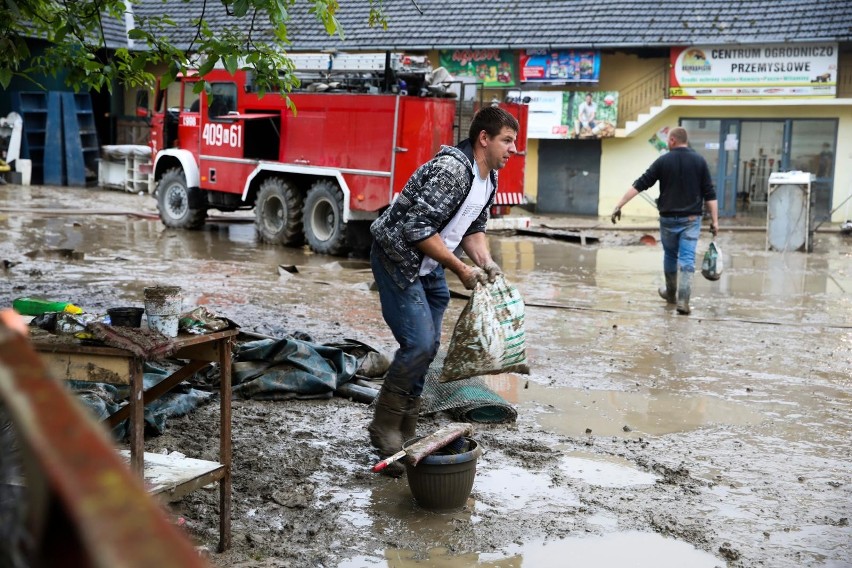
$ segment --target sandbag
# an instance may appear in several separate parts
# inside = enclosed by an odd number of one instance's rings
[[[723,259],[721,250],[715,242],[716,241],[711,241],[707,250],[704,255],[701,272],[704,277],[709,280],[714,281],[718,280],[721,276],[723,269]]]
[[[525,350],[524,317],[524,302],[517,288],[509,284],[502,275],[497,277],[494,283],[478,284],[460,315],[453,332],[439,381],[446,382],[475,376],[510,372],[529,373]]]

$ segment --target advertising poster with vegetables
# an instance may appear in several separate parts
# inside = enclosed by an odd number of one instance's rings
[[[555,84],[580,83],[595,83],[599,82],[600,66],[600,52],[593,50],[564,50],[560,51],[542,50],[526,50],[520,57],[521,81]]]
[[[725,99],[748,98],[835,97],[838,66],[838,43],[812,43],[808,44],[698,46],[673,48],[670,53],[670,97],[675,98],[706,98]]]
[[[461,76],[474,77],[483,83],[483,87],[510,87],[516,85],[515,61],[514,52],[509,50],[489,49],[467,49],[463,50],[440,50],[439,55],[440,65],[446,69],[452,76]]]
[[[618,93],[613,91],[578,92],[562,91],[510,91],[510,96],[529,97],[528,109],[527,137],[531,139],[596,139],[614,136],[617,119]]]
[[[598,139],[608,137],[614,137],[617,122],[618,108],[618,92],[612,91],[596,91],[586,92],[578,91],[573,94],[570,114],[567,118],[573,129],[572,138],[583,139]]]

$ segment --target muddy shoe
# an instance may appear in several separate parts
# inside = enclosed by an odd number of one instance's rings
[[[677,304],[676,308],[678,313],[682,315],[686,315],[690,314],[690,308],[689,304],[691,293],[691,286],[694,272],[681,270],[678,278],[677,297]]]
[[[659,287],[658,292],[661,298],[669,304],[676,304],[677,282],[677,273],[665,273],[665,284]]]
[[[391,392],[383,386],[377,397],[373,420],[368,427],[371,443],[385,458],[401,450],[403,442],[401,428],[409,403],[409,397]]]

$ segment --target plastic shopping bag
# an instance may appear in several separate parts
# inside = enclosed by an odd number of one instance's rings
[[[461,313],[454,329],[439,381],[447,382],[482,375],[510,372],[529,373],[525,350],[524,317],[524,303],[517,288],[508,284],[503,276],[498,276],[494,283],[476,286],[467,304]]]
[[[721,250],[715,242],[714,240],[709,245],[708,249],[705,253],[702,264],[702,275],[707,279],[713,281],[718,280],[721,276],[723,269],[723,259]]]

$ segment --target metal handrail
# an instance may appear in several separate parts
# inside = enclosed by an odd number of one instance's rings
[[[618,117],[617,128],[623,128],[628,121],[635,120],[640,113],[648,111],[653,106],[658,105],[668,96],[669,78],[669,62],[666,60],[656,69],[623,88],[619,90],[618,111]]]

